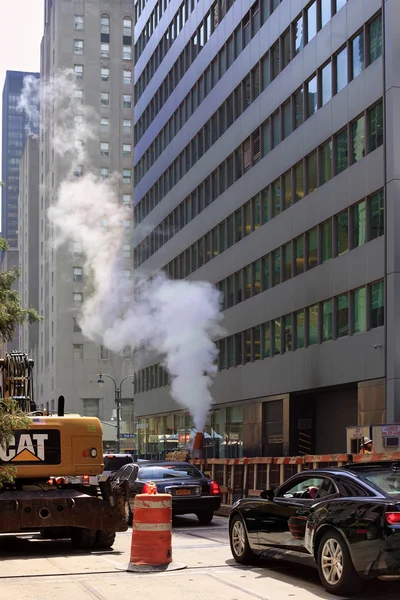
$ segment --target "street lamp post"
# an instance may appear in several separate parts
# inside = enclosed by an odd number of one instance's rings
[[[117,409],[117,453],[120,453],[120,449],[121,431],[120,432],[121,424],[121,391],[123,382],[127,379],[132,378],[133,381],[133,376],[128,376],[122,379],[119,386],[113,377],[109,375],[100,373],[98,374],[98,378],[97,382],[100,386],[104,386],[104,376],[112,380],[114,384],[115,390],[115,401]]]

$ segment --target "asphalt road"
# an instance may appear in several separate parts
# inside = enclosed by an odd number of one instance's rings
[[[173,546],[173,560],[187,566],[184,570],[154,574],[135,574],[126,572],[130,551],[131,531],[119,534],[112,550],[81,553],[73,551],[68,541],[53,541],[41,540],[38,535],[0,536],[0,583],[1,597],[7,600],[20,600],[25,597],[34,600],[102,600],[130,600],[134,597],[156,600],[168,597],[192,600],[342,600],[326,593],[321,586],[316,571],[280,561],[268,561],[252,567],[240,567],[233,561],[230,552],[226,519],[218,516],[209,526],[200,526],[195,518],[183,517],[174,519]],[[368,582],[358,600],[398,600],[400,596],[400,582],[387,582]]]

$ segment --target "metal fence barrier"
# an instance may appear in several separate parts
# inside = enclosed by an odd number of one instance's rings
[[[220,485],[222,494],[222,504],[230,506],[239,499],[248,496],[258,497],[263,490],[274,489],[283,483],[289,478],[297,473],[302,471],[343,465],[350,462],[358,463],[363,462],[392,461],[400,461],[400,452],[392,453],[370,454],[349,454],[315,455],[296,457],[266,457],[223,459],[192,459],[192,463],[198,466],[203,472],[214,480]]]

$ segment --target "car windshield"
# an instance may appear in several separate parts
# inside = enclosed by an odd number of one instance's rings
[[[400,496],[400,471],[396,472],[389,469],[376,469],[378,470],[364,471],[359,474],[360,478],[379,491],[390,496]]]
[[[132,456],[124,456],[120,457],[114,456],[104,456],[104,471],[118,471],[123,465],[129,464],[133,462]]]
[[[153,466],[143,467],[139,469],[138,478],[147,481],[176,478],[196,478],[198,479],[203,477],[202,473],[193,466],[189,465],[163,465],[161,466]]]

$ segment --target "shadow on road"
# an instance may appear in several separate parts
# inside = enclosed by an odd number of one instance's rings
[[[88,555],[92,554],[101,555],[111,555],[116,556],[124,553],[112,549],[108,550],[74,550],[70,540],[44,540],[38,535],[32,535],[28,537],[4,536],[0,536],[0,561],[4,561],[15,558],[38,558],[61,557],[73,555]]]
[[[340,597],[330,594],[324,590],[320,582],[317,570],[307,567],[300,567],[291,562],[268,560],[263,559],[259,561],[256,566],[250,567],[251,571],[258,574],[258,578],[271,579],[301,588],[309,592],[312,591],[322,600],[347,600],[348,597],[340,596]],[[357,596],[353,596],[351,600],[399,600],[400,596],[400,581],[369,580],[365,582],[362,591]],[[227,559],[226,564],[230,566],[238,566],[233,559]],[[244,567],[243,570],[249,570],[249,567]]]

